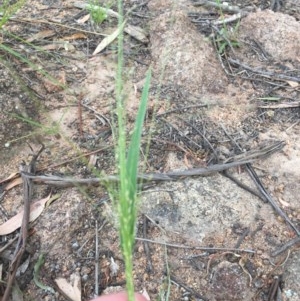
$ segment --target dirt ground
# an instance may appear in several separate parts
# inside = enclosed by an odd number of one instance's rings
[[[299,251],[300,219],[299,193],[300,189],[300,110],[300,4],[298,0],[274,1],[228,1],[221,13],[219,8],[208,5],[209,1],[167,0],[133,1],[124,1],[124,10],[128,13],[128,23],[143,30],[146,36],[142,40],[125,33],[124,52],[124,78],[129,130],[134,121],[146,73],[150,65],[153,71],[148,110],[143,133],[142,157],[145,161],[145,172],[164,173],[185,171],[234,161],[247,154],[280,141],[284,141],[284,148],[251,164],[266,192],[276,203],[272,206],[261,193],[247,171],[249,166],[241,166],[209,176],[186,176],[177,181],[153,182],[146,185],[141,193],[134,257],[134,275],[136,290],[146,290],[152,300],[195,300],[237,300],[300,301],[300,255]],[[61,1],[33,0],[5,25],[0,42],[30,60],[30,65],[0,48],[0,171],[1,177],[0,234],[2,225],[21,210],[23,205],[23,191],[19,181],[8,176],[17,172],[22,161],[29,162],[42,141],[46,147],[38,161],[36,174],[66,177],[91,178],[103,171],[107,174],[115,174],[112,128],[116,117],[113,111],[115,103],[116,41],[96,55],[92,54],[105,35],[110,34],[116,29],[117,20],[110,16],[99,26],[88,20],[82,21],[89,13],[72,0]],[[115,209],[104,187],[83,187],[64,188],[48,185],[34,185],[34,200],[41,200],[50,194],[58,196],[30,226],[27,248],[16,278],[20,293],[14,287],[12,300],[89,300],[95,296],[125,288],[124,265],[119,244]],[[19,234],[15,232],[0,235],[0,261],[3,281],[7,281],[7,271],[17,243],[7,244]],[[75,276],[80,280],[81,299],[66,298],[56,284],[59,277],[71,283]],[[39,288],[34,278],[34,269],[41,253],[45,260],[38,273],[39,281],[48,288]],[[235,17],[237,13],[243,14],[233,22],[216,21]],[[277,205],[284,213],[289,223],[273,208]],[[280,252],[282,245],[295,241]],[[149,156],[145,156],[150,136]],[[0,295],[4,293],[5,285],[0,285]],[[231,180],[232,176],[248,187]],[[110,8],[117,11],[114,2]]]

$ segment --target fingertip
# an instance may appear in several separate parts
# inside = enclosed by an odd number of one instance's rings
[[[109,295],[102,296],[92,300],[90,301],[126,301],[128,300],[126,292],[120,292],[120,293]],[[135,293],[135,301],[147,301],[141,294],[137,293]]]

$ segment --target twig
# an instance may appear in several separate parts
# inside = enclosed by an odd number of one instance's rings
[[[187,136],[177,128],[174,125],[164,118],[160,118],[160,120],[164,121],[164,122],[177,132],[178,132],[178,134],[182,137],[183,137],[193,144],[200,149],[201,149],[201,145],[200,145],[193,140]]]
[[[214,251],[212,252],[221,251],[242,252],[254,254],[256,253],[254,250],[246,249],[226,248],[224,248],[216,247],[217,248],[211,247],[207,247],[193,246],[181,245],[169,243],[161,241],[155,241],[150,239],[146,239],[137,237],[135,239],[139,241],[145,241],[156,244],[164,245],[170,247],[182,249],[200,250],[207,251]]]
[[[275,301],[277,300],[277,296],[276,298],[278,291],[278,289],[280,289],[281,276],[275,276],[273,281],[269,290],[267,301]]]
[[[270,146],[254,151],[249,152],[249,157],[247,157],[247,153],[244,153],[242,157],[240,155],[238,161],[233,157],[231,158],[232,162],[221,164],[210,165],[210,166],[203,168],[196,168],[179,171],[171,171],[167,173],[156,173],[140,174],[137,176],[138,180],[142,180],[143,182],[162,181],[175,181],[194,176],[209,176],[225,170],[252,162],[270,155],[282,149],[284,145],[283,141],[279,141]],[[28,178],[32,179],[36,183],[43,183],[49,185],[60,187],[71,187],[83,185],[94,186],[105,185],[119,181],[119,177],[115,175],[106,176],[106,175],[99,176],[98,178],[80,179],[56,176],[36,175],[27,174]]]
[[[99,149],[86,153],[84,153],[80,155],[64,161],[59,163],[48,166],[44,166],[38,169],[38,171],[40,171],[52,169],[69,163],[77,160],[81,158],[86,157],[91,155],[96,154],[100,152],[108,149],[113,147],[111,145],[107,145]]]
[[[166,233],[165,229],[164,229],[158,224],[149,216],[145,214],[143,215],[146,216],[149,221],[152,222],[152,223],[155,227],[159,228],[161,232],[165,234]]]
[[[193,105],[181,107],[166,111],[162,113],[157,114],[156,117],[158,117],[163,116],[168,114],[177,112],[184,111],[194,108],[198,108],[207,107],[209,106],[206,104],[199,104],[197,105]]]
[[[289,249],[287,253],[287,257],[286,255],[285,259],[282,260],[282,262],[275,264],[277,263],[272,262],[272,261],[269,257],[268,259],[271,264],[271,265],[275,267],[272,271],[273,272],[278,268],[284,266],[288,260],[290,256],[291,250]]]
[[[291,108],[300,107],[300,101],[294,101],[296,102],[284,103],[268,105],[259,105],[258,108],[272,109],[283,108]]]
[[[30,214],[30,204],[32,196],[32,190],[33,186],[32,181],[28,175],[35,172],[35,165],[38,158],[41,153],[44,149],[44,145],[43,144],[38,153],[34,155],[29,165],[21,165],[20,170],[23,182],[23,191],[24,207],[22,223],[19,237],[13,258],[11,262],[9,267],[7,285],[3,296],[1,301],[6,301],[10,300],[10,294],[14,280],[15,280],[16,273],[21,261],[23,255],[25,251],[28,235],[28,230]]]
[[[15,236],[13,239],[9,240],[7,244],[3,246],[0,250],[0,256],[3,251],[4,251],[18,239],[18,236]]]
[[[197,292],[191,288],[184,284],[176,278],[174,276],[170,275],[170,280],[177,285],[183,288],[190,293],[195,297],[198,299],[200,299],[204,301],[208,301],[208,299]]]
[[[144,241],[143,244],[144,251],[146,255],[147,260],[147,264],[146,271],[147,273],[151,273],[153,271],[153,267],[151,257],[148,241]],[[147,236],[147,231],[148,219],[146,215],[143,215],[143,235],[145,239]]]
[[[296,77],[290,76],[284,74],[280,74],[273,72],[266,71],[255,68],[252,68],[236,60],[229,58],[228,61],[229,62],[234,65],[239,66],[260,76],[263,77],[269,78],[282,81],[289,81],[300,82],[300,77]]]
[[[106,37],[107,36],[109,35],[101,33],[100,33],[92,31],[84,30],[78,27],[75,27],[66,25],[56,22],[51,21],[41,20],[26,18],[22,18],[10,17],[9,19],[10,21],[19,22],[28,23],[32,25],[32,23],[36,23],[47,24],[61,27],[78,31],[89,34],[97,35]]]
[[[95,232],[95,296],[98,296],[99,294],[99,260],[99,254],[98,237],[98,223],[96,219]]]
[[[195,6],[203,6],[217,8],[222,10],[223,11],[231,12],[236,13],[242,12],[242,10],[237,6],[230,5],[227,3],[228,4],[218,3],[216,1],[198,0],[199,1],[194,1],[193,4]]]
[[[289,224],[292,229],[296,232],[298,236],[300,236],[300,232],[297,228],[281,208],[280,208],[267,191],[254,170],[250,163],[245,164],[245,165],[250,176],[254,182],[261,194],[265,199],[267,201],[268,201],[278,215],[279,215],[285,220],[287,224]],[[234,145],[237,146],[240,151],[242,151],[241,147],[239,145],[229,134],[223,125],[221,125],[225,133],[231,140]]]
[[[218,160],[218,156],[215,150],[208,139],[207,139],[205,135],[201,132],[194,126],[189,122],[179,116],[176,117],[178,118],[184,122],[188,125],[194,130],[203,138],[210,148],[214,155],[216,160]]]
[[[103,115],[101,114],[91,107],[83,102],[82,101],[82,106],[91,111],[94,113],[95,113],[95,117],[103,124],[103,121],[104,120],[108,123],[110,127],[110,130],[112,133],[113,129],[112,125],[111,123],[108,118],[107,118]],[[103,120],[102,121],[101,118],[103,119]]]
[[[236,244],[235,243],[235,248],[239,248],[242,243],[242,242],[245,238],[250,232],[250,230],[251,229],[247,228],[245,230],[239,238]]]
[[[262,195],[253,189],[249,187],[237,179],[233,176],[228,173],[226,170],[221,173],[224,176],[228,178],[237,185],[243,189],[247,191],[257,197],[265,201],[265,199],[261,196]]]
[[[300,122],[299,118],[298,120],[285,130],[287,133],[289,131]]]
[[[83,136],[83,125],[82,110],[82,99],[80,99],[82,98],[78,99],[78,112],[79,128],[79,132],[81,139]]]
[[[273,257],[277,256],[282,253],[286,251],[289,248],[296,244],[300,243],[300,237],[295,237],[295,238],[289,241],[283,245],[275,251],[271,253],[272,258]]]
[[[231,168],[246,164],[254,160],[246,160],[244,161],[227,163],[225,164],[217,164],[209,166],[205,168],[198,168],[190,169],[182,171],[177,171],[166,173],[157,173],[141,174],[137,176],[138,179],[146,182],[149,181],[154,181],[158,182],[165,181],[175,181],[194,176],[210,176],[217,173],[225,170]],[[96,187],[100,185],[107,185],[107,183],[113,183],[119,181],[119,177],[115,175],[109,176],[103,176],[98,178],[80,179],[54,176],[38,175],[36,176],[30,175],[27,176],[36,183],[42,183],[53,186],[60,187],[71,187],[83,185],[94,186]]]
[[[248,12],[240,12],[238,13],[233,15],[227,18],[226,18],[219,20],[218,20],[211,22],[213,25],[222,25],[227,24],[232,22],[236,22],[235,21],[247,16],[248,14]]]
[[[157,138],[152,138],[149,140],[156,142],[156,141],[161,143],[168,144],[177,148],[183,152],[187,155],[188,155],[194,158],[195,161],[199,160],[198,159],[190,150],[186,149],[178,144],[175,143],[170,141]]]
[[[139,8],[148,4],[150,0],[147,0],[145,1],[135,5],[126,12],[126,16],[131,15],[129,14],[133,14],[133,12]]]

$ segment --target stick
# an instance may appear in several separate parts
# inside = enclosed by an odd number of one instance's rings
[[[171,171],[167,173],[156,173],[140,174],[136,177],[142,182],[150,182],[155,181],[159,182],[164,181],[174,181],[193,176],[210,176],[217,173],[231,168],[250,163],[258,159],[260,159],[270,155],[282,149],[284,145],[284,141],[279,141],[270,146],[244,153],[236,157],[232,157],[229,163],[217,164],[202,168],[196,168],[179,171]],[[34,183],[43,183],[49,185],[60,187],[71,187],[83,185],[94,186],[106,185],[109,183],[114,183],[119,181],[119,176],[115,175],[107,176],[103,175],[98,178],[81,179],[62,177],[55,176],[37,175],[37,176],[28,174],[28,176]]]
[[[23,188],[24,210],[23,217],[22,221],[21,230],[16,248],[14,254],[14,255],[9,267],[7,285],[3,296],[1,301],[6,301],[10,300],[10,294],[17,270],[20,264],[23,255],[25,251],[28,235],[28,229],[30,214],[30,204],[32,196],[32,190],[33,186],[32,181],[28,175],[35,172],[35,165],[38,158],[41,153],[44,149],[43,143],[42,146],[38,153],[33,157],[29,165],[27,167],[25,164],[21,165],[20,170],[23,182]]]

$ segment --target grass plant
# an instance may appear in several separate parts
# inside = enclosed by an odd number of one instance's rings
[[[18,0],[13,2],[9,0],[4,0],[0,5],[0,30],[2,29],[3,25],[5,25],[10,18],[26,3],[26,0]]]
[[[99,25],[107,19],[108,15],[107,16],[107,11],[105,8],[101,7],[98,5],[98,1],[94,0],[89,0],[89,4],[87,8],[92,20],[95,24]]]
[[[117,132],[115,137],[117,137],[116,158],[120,180],[116,191],[112,193],[117,208],[119,223],[119,229],[120,241],[125,264],[126,287],[129,301],[134,301],[133,263],[133,251],[135,239],[135,231],[137,211],[137,195],[138,193],[137,178],[139,162],[139,157],[143,124],[147,108],[148,95],[151,77],[151,70],[148,71],[135,124],[128,147],[127,149],[127,138],[125,102],[123,92],[123,32],[118,37],[118,63],[116,80],[117,118]],[[118,14],[119,12],[118,26],[121,27],[123,23],[123,4],[122,0],[118,0]]]
[[[125,263],[125,269],[126,283],[129,301],[133,301],[134,296],[133,271],[133,251],[135,239],[135,231],[137,211],[137,196],[138,192],[137,180],[139,160],[139,156],[141,141],[141,136],[144,118],[146,113],[148,98],[148,94],[150,83],[151,73],[149,70],[148,72],[145,85],[142,94],[140,106],[137,114],[136,121],[131,137],[128,148],[126,142],[126,130],[123,101],[120,93],[118,100],[117,108],[118,120],[118,142],[116,152],[116,163],[117,161],[120,180],[117,189],[117,193],[113,194],[118,213],[120,241]]]
[[[215,41],[216,42],[219,54],[223,55],[227,47],[229,47],[233,50],[235,48],[239,48],[240,44],[236,36],[240,23],[241,22],[237,22],[234,28],[229,28],[225,22],[223,22],[223,27],[219,30],[218,35]],[[216,2],[219,8],[219,12],[222,19],[223,21],[225,17],[222,10],[220,0],[216,0]]]

